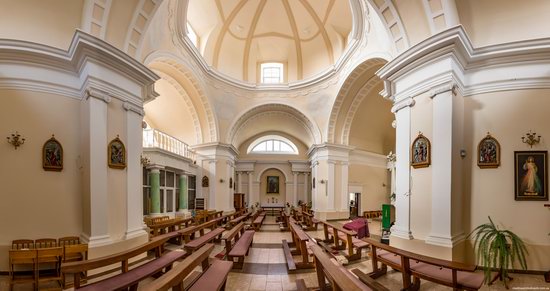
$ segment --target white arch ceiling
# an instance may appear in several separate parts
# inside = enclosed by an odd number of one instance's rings
[[[374,71],[371,76],[365,76],[365,73],[376,68],[380,67],[388,61],[380,58],[372,58],[367,60],[366,60],[354,69],[347,77],[343,83],[333,104],[329,119],[329,124],[327,128],[327,142],[331,143],[342,142],[341,136],[337,138],[336,133],[342,131],[343,127],[337,127],[337,125],[347,121],[350,125],[353,116],[349,116],[350,113],[342,110],[350,110],[349,106],[343,107],[345,101],[355,97],[359,91],[354,91],[366,86],[359,87],[357,82],[360,80],[365,80],[372,79],[372,83],[379,77],[369,78],[374,76]],[[341,117],[341,112],[346,113],[347,117]],[[349,134],[349,125],[348,126],[348,136]],[[374,86],[374,84],[370,84],[369,86]],[[343,122],[341,118],[345,118]],[[357,107],[360,104],[356,104]]]
[[[321,132],[316,124],[307,116],[295,108],[288,105],[282,104],[271,103],[269,104],[259,105],[240,114],[238,118],[235,119],[229,128],[226,137],[226,142],[237,147],[245,140],[247,140],[251,136],[243,137],[237,140],[240,132],[249,125],[252,124],[256,127],[256,133],[274,131],[284,131],[280,124],[269,124],[268,127],[261,127],[257,121],[262,118],[271,117],[279,118],[288,122],[291,122],[300,126],[308,136],[298,136],[295,134],[291,134],[297,136],[302,142],[308,146],[320,143],[322,139]]]

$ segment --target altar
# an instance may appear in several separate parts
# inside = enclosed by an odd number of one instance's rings
[[[270,209],[271,211],[271,215],[274,216],[276,212],[274,211],[279,210],[284,210],[285,207],[283,203],[265,203],[260,206],[264,209]]]

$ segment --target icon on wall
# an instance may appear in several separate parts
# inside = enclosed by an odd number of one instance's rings
[[[202,181],[202,187],[204,188],[209,187],[209,178],[207,176],[203,176]]]
[[[488,133],[486,137],[482,139],[478,145],[477,164],[480,168],[498,168],[500,164],[500,145],[498,141]]]
[[[547,182],[547,151],[514,151],[515,169],[515,200],[532,201],[548,201]]]
[[[430,151],[431,149],[430,142],[420,131],[418,135],[414,141],[411,148],[411,165],[415,168],[420,168],[429,167],[431,160],[431,155]]]
[[[44,143],[43,148],[42,155],[42,159],[43,169],[47,171],[61,171],[63,168],[63,148],[59,141],[55,139],[54,135],[52,133],[52,137]]]
[[[233,186],[233,179],[234,178],[230,177],[229,184],[229,188],[232,188]]]
[[[120,139],[118,135],[117,136],[117,137],[110,142],[108,146],[108,165],[110,168],[119,169],[124,169],[126,166],[126,154],[125,147],[123,143]]]

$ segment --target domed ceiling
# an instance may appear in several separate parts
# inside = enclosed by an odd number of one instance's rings
[[[208,64],[222,73],[236,79],[252,83],[261,83],[261,64],[271,62],[283,63],[283,83],[305,79],[321,72],[335,63],[345,50],[352,27],[352,15],[350,9],[349,0],[189,0],[187,19],[189,25],[198,38],[196,46]]]

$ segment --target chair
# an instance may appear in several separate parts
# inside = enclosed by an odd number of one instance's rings
[[[52,238],[43,238],[41,239],[36,239],[34,242],[34,244],[35,248],[39,249],[40,248],[52,248],[57,247],[57,240]]]
[[[22,239],[18,240],[13,240],[11,249],[17,250],[26,249],[34,249],[34,241],[29,239]]]
[[[66,237],[62,237],[58,239],[58,246],[62,247],[66,245],[73,245],[80,244],[80,238],[76,236],[68,236]]]
[[[88,244],[75,244],[73,245],[65,245],[63,249],[64,249],[63,262],[83,261],[88,259]],[[83,272],[80,277],[81,279],[81,283],[85,283],[87,274],[86,272]],[[65,275],[63,272],[62,275],[63,289],[67,288],[66,287],[66,280]]]
[[[9,250],[9,279],[10,291],[13,290],[13,285],[23,283],[33,283],[33,290],[35,289],[36,279],[36,271],[35,273],[36,266],[37,252],[33,249],[27,249],[23,250],[19,249]],[[29,272],[22,273],[20,269],[16,267],[19,266],[19,267],[26,266],[26,268],[22,271],[29,271],[30,268],[30,275],[28,275]],[[16,272],[18,273],[16,276]]]
[[[40,290],[40,284],[45,282],[49,282],[53,281],[57,283],[60,289],[62,287],[61,264],[63,256],[63,247],[54,247],[50,248],[36,248],[37,255],[36,264],[36,274],[37,286]]]

